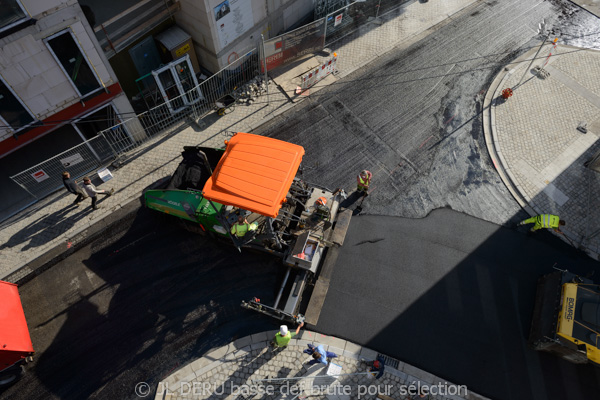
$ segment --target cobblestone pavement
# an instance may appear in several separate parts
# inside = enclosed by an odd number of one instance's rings
[[[597,233],[600,226],[600,174],[584,166],[600,149],[600,83],[596,77],[600,74],[600,52],[596,51],[559,45],[544,68],[549,75],[545,78],[534,76],[532,70],[525,73],[537,49],[533,49],[500,73],[488,91],[485,104],[486,110],[484,126],[488,148],[503,179],[515,197],[531,215],[546,213],[556,214],[566,221],[565,231],[568,242],[585,250],[591,256],[597,260],[600,250],[600,237]],[[534,68],[543,64],[553,46],[546,45],[533,65]],[[500,100],[501,90],[511,87],[515,93],[506,101]],[[587,123],[587,134],[580,132],[577,128],[581,122]]]
[[[206,128],[199,130],[185,126],[169,136],[160,138],[139,148],[129,155],[129,162],[119,169],[112,172],[115,178],[99,187],[103,189],[115,188],[116,192],[111,198],[99,198],[100,210],[92,212],[87,199],[80,208],[70,206],[74,198],[67,194],[41,207],[26,210],[9,222],[2,224],[2,233],[0,237],[0,279],[18,280],[32,272],[32,262],[50,251],[60,251],[61,246],[65,252],[74,245],[82,232],[132,201],[138,201],[144,189],[171,174],[180,161],[180,154],[184,145],[223,146],[223,141],[231,132],[242,131],[249,132],[266,121],[291,108],[294,104],[271,83],[269,98],[263,95],[255,102],[247,106],[237,106],[232,113],[219,117],[213,113],[203,118]],[[349,35],[329,47],[339,52],[338,63],[339,76],[344,76],[362,67],[378,56],[398,45],[408,45],[418,40],[419,36],[453,14],[477,1],[475,0],[431,0],[426,3],[412,2],[404,6],[399,17],[392,13],[382,16],[382,24],[368,24],[357,33]]]
[[[373,361],[379,355],[374,351],[341,339],[309,331],[301,331],[284,350],[272,350],[268,344],[276,332],[265,332],[239,339],[226,346],[216,349],[172,374],[159,383],[156,389],[155,400],[211,399],[243,399],[237,395],[251,393],[253,387],[260,393],[255,396],[247,395],[244,399],[293,399],[297,393],[302,398],[310,394],[311,399],[325,399],[334,400],[363,398],[374,399],[380,394],[398,400],[412,398],[410,390],[427,387],[430,392],[430,400],[486,399],[461,386],[451,383],[397,360],[388,359],[383,376],[377,379],[369,373],[366,361]],[[339,356],[331,359],[331,363],[341,367],[341,371],[335,371],[335,375],[328,375],[328,367],[321,364],[311,366],[306,363],[312,358],[303,352],[309,344],[322,344],[327,350]],[[304,389],[293,392],[295,385]],[[273,393],[267,392],[272,387]]]

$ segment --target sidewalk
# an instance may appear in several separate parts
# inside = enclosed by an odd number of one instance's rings
[[[538,48],[533,49],[506,67],[496,78],[488,90],[484,105],[484,129],[488,149],[495,165],[503,180],[517,201],[532,215],[548,213],[558,215],[566,221],[564,232],[568,243],[585,251],[590,256],[598,260],[600,248],[600,173],[584,166],[600,149],[600,83],[597,78],[600,74],[600,51],[591,50],[559,45],[544,68],[549,74],[545,79],[534,76],[531,70],[525,73]],[[540,53],[532,68],[543,64],[552,46],[547,44]],[[504,102],[500,97],[501,91],[506,88],[513,88],[514,95]],[[580,132],[577,128],[581,122],[587,123],[587,133]],[[523,83],[518,85],[524,74]]]
[[[290,109],[294,104],[271,82],[270,87],[269,104],[264,95],[250,106],[236,106],[234,113],[219,117],[213,113],[203,118],[206,128],[197,132],[191,126],[138,148],[129,157],[129,161],[119,169],[113,171],[114,178],[99,188],[106,189],[115,188],[116,192],[111,198],[99,199],[100,210],[92,212],[89,207],[90,200],[85,200],[84,205],[78,208],[70,206],[75,197],[66,194],[55,201],[39,207],[32,207],[2,224],[0,242],[0,279],[16,282],[32,273],[47,262],[49,258],[57,257],[76,250],[78,246],[86,237],[88,231],[103,224],[111,215],[116,218],[135,206],[144,190],[173,173],[180,160],[180,155],[184,145],[198,145],[220,147],[231,132],[249,132],[269,120]],[[339,76],[344,76],[363,66],[398,45],[409,45],[455,13],[477,1],[475,0],[431,0],[427,3],[411,2],[403,7],[402,14],[392,13],[381,17],[382,24],[368,24],[328,47],[338,53],[338,64]]]
[[[303,331],[291,341],[286,349],[273,351],[268,344],[276,332],[268,331],[239,339],[226,346],[214,350],[180,369],[158,383],[154,400],[213,399],[253,399],[253,395],[237,396],[249,392],[254,387],[262,385],[264,393],[271,388],[274,394],[256,397],[262,399],[293,399],[295,395],[279,396],[278,385],[288,385],[290,395],[296,383],[306,388],[315,385],[326,390],[315,390],[309,398],[317,400],[322,399],[335,400],[364,398],[399,399],[412,398],[418,388],[427,387],[431,394],[429,400],[485,400],[486,398],[469,391],[466,387],[451,383],[397,360],[387,358],[384,375],[378,381],[368,371],[368,366],[360,360],[372,361],[378,356],[377,352],[344,340],[309,331]],[[335,376],[326,376],[327,367],[321,364],[310,366],[306,364],[312,357],[302,352],[310,344],[322,344],[326,350],[339,355],[330,362],[342,368]],[[150,393],[150,386],[140,382],[136,388],[136,394],[141,397]]]

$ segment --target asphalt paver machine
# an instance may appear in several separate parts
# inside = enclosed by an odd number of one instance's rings
[[[264,304],[257,298],[242,302],[242,306],[283,320],[300,321],[304,318],[299,311],[303,294],[308,284],[315,282],[329,247],[342,245],[350,222],[351,211],[340,211],[340,203],[346,196],[344,190],[334,190],[308,183],[296,176],[299,170],[304,152],[302,146],[267,137],[239,132],[227,141],[225,149],[185,146],[182,160],[166,189],[148,190],[144,195],[145,203],[149,208],[175,216],[191,224],[194,231],[231,242],[238,250],[249,249],[267,252],[280,258],[286,270],[284,278],[273,305]],[[242,237],[232,234],[231,229],[240,216],[244,216],[252,228]]]
[[[596,285],[590,280],[562,270],[558,270],[540,278],[538,282],[535,306],[529,340],[530,346],[537,350],[550,352],[568,361],[579,364],[590,363],[600,366],[600,285]]]
[[[6,387],[16,382],[21,376],[23,372],[23,365],[27,362],[31,362],[34,352],[22,305],[16,285],[5,281],[0,281],[0,387]]]

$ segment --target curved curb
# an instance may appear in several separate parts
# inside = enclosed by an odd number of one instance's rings
[[[213,371],[224,365],[249,356],[263,357],[267,360],[263,365],[270,362],[279,366],[286,364],[274,359],[279,355],[301,354],[307,344],[321,344],[329,351],[336,353],[341,363],[353,363],[360,366],[361,361],[370,361],[376,359],[379,354],[375,351],[345,340],[311,331],[303,330],[291,340],[287,348],[273,356],[269,344],[274,335],[274,331],[267,331],[240,338],[229,344],[213,350],[196,360],[181,368],[159,382],[156,388],[155,400],[174,400],[183,396],[179,392],[183,389],[182,384],[189,388],[191,382],[206,383],[213,375]],[[424,385],[433,386],[440,384],[449,386],[453,384],[432,374],[398,360],[386,357],[398,365],[395,368],[386,364],[384,378],[380,381],[387,384],[395,380],[407,385],[419,383]],[[241,377],[239,371],[234,368],[226,380],[233,377],[245,382],[250,382],[254,379],[265,379],[256,374],[258,370],[247,371],[248,378]],[[465,397],[447,395],[443,398],[454,400],[490,400],[469,390]],[[314,367],[310,371],[311,377],[323,369]],[[202,398],[195,394],[193,398]],[[223,372],[217,376],[224,377]],[[231,395],[226,398],[237,398]]]
[[[515,71],[517,66],[526,61],[530,61],[537,50],[537,46],[534,46],[528,51],[509,63],[494,79],[490,85],[484,99],[483,108],[483,128],[486,145],[489,154],[495,167],[503,182],[513,197],[519,204],[530,216],[534,216],[543,213],[543,210],[538,209],[535,204],[521,189],[517,183],[513,172],[499,149],[496,128],[495,109],[497,100],[500,96],[504,84],[511,76]],[[572,247],[577,238],[566,232],[564,237],[554,232],[550,232]],[[599,254],[587,249],[586,253],[591,257],[595,259],[599,259]],[[574,46],[562,45],[560,46],[570,48]],[[509,69],[508,65],[515,65],[514,68]]]

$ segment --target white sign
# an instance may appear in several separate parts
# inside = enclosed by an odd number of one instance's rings
[[[84,161],[83,157],[78,153],[60,160],[62,164],[65,168],[75,165]]]
[[[107,169],[109,168],[104,168],[99,170],[98,169],[97,173],[100,179],[104,182],[106,182],[112,179],[113,177],[112,173]]]
[[[247,0],[225,0],[213,9],[216,26],[220,43],[222,49],[253,27],[254,23],[252,11],[252,2]]]
[[[334,27],[338,25],[342,22],[343,14],[344,13],[337,15],[335,18]]]
[[[39,170],[31,174],[31,175],[37,182],[41,182],[49,178],[49,177],[43,170]]]

